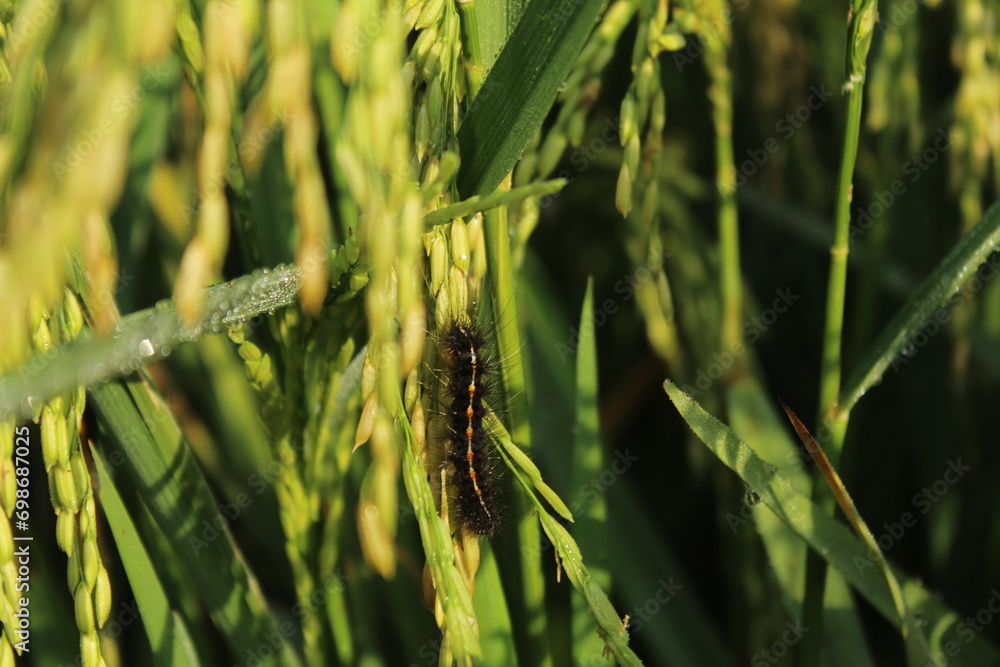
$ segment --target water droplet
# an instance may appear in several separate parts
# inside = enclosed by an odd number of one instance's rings
[[[151,341],[147,338],[144,339],[139,342],[139,352],[142,356],[147,357],[154,355],[155,351]]]

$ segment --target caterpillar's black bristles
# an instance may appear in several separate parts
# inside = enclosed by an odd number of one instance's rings
[[[491,437],[483,429],[484,400],[490,392],[492,365],[484,350],[485,338],[474,323],[466,319],[458,319],[444,329],[440,338],[440,348],[445,365],[446,383],[445,413],[448,425],[448,444],[447,459],[453,466],[451,478],[459,519],[465,528],[478,535],[493,535],[499,526],[499,509],[495,463],[496,458]]]

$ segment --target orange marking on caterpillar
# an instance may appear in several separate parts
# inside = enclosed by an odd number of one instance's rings
[[[493,486],[492,443],[483,426],[483,414],[486,410],[484,402],[490,393],[490,383],[485,381],[492,366],[481,350],[485,341],[474,323],[463,317],[451,323],[443,330],[441,340],[443,358],[446,364],[447,377],[448,415],[451,425],[450,448],[447,455],[453,466],[454,498],[459,512],[459,516],[466,529],[480,535],[489,535],[494,533],[498,525],[497,515],[500,510],[494,506],[497,489]]]

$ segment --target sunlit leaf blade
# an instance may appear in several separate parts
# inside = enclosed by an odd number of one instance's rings
[[[970,299],[982,287],[959,291],[1000,246],[1000,202],[996,202],[973,228],[962,237],[878,337],[861,363],[845,384],[840,397],[840,410],[848,412],[867,390],[878,383],[887,369],[906,363],[924,338],[919,335],[926,325],[924,335],[928,338],[941,329],[950,320],[949,309]],[[995,257],[979,277],[984,283],[996,274],[998,268]]]
[[[463,198],[492,193],[517,161],[549,111],[574,62],[595,23],[603,5],[602,0],[582,0],[578,3],[568,3],[561,0],[535,0],[530,3],[469,109],[459,130],[462,164],[458,177],[458,187]]]
[[[194,327],[181,323],[171,300],[160,301],[156,306],[124,316],[113,336],[84,335],[72,344],[30,360],[22,366],[0,377],[0,417],[11,415],[30,416],[35,407],[51,397],[78,385],[91,386],[117,376],[130,373],[169,354],[172,347],[197,340],[206,333],[218,333],[227,327],[296,302],[302,272],[296,265],[280,265],[271,269],[263,269],[204,290],[205,307],[203,317]]]
[[[565,179],[554,179],[530,184],[506,191],[497,191],[484,196],[475,196],[428,213],[425,217],[426,224],[438,224],[450,221],[455,218],[467,216],[480,211],[484,211],[499,206],[512,206],[521,202],[528,198],[555,194],[567,184]]]

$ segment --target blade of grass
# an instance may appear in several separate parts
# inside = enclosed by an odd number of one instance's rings
[[[651,507],[626,486],[617,484],[611,488],[612,536],[609,547],[617,594],[633,603],[632,608],[624,611],[635,614],[632,620],[634,638],[640,638],[650,652],[650,664],[715,666],[720,667],[737,664],[730,639],[722,635],[705,610],[693,583],[697,579],[688,572],[659,527],[660,518],[651,516]],[[659,593],[664,583],[681,587],[678,594],[659,607],[655,615],[648,615],[644,606]],[[641,544],[642,558],[636,558],[636,544]]]
[[[872,656],[866,638],[864,620],[858,609],[856,598],[852,593],[849,585],[836,569],[828,569],[826,591],[824,599],[823,651],[832,665],[850,665],[858,667],[873,667],[877,664]],[[772,512],[766,509],[759,511],[754,509],[750,518],[765,546],[773,573],[783,590],[786,611],[789,619],[801,620],[806,554],[809,548],[790,527]]]
[[[866,356],[849,378],[840,396],[838,409],[846,414],[870,388],[879,383],[886,370],[908,361],[907,349],[924,327],[935,321],[942,326],[951,318],[946,309],[968,300],[972,294],[959,291],[985,264],[991,269],[987,275],[979,275],[984,281],[995,275],[997,269],[996,260],[986,264],[988,258],[1000,248],[1000,200],[990,208],[979,222],[961,238],[933,272],[926,279],[874,342]]]
[[[782,400],[781,405],[803,443],[833,492],[838,504],[856,532],[875,559],[886,580],[901,621],[908,662],[912,666],[923,664],[924,660],[930,656],[930,651],[917,621],[903,598],[899,584],[869,528],[863,520],[847,490],[820,446],[792,410]]]
[[[484,196],[477,195],[456,203],[428,213],[425,217],[425,223],[429,225],[445,223],[455,218],[468,216],[480,211],[484,211],[500,206],[508,206],[520,203],[526,199],[532,197],[555,194],[566,185],[567,181],[563,179],[553,179],[553,180],[537,182],[509,190],[500,190]]]
[[[165,666],[198,666],[200,662],[182,617],[173,611],[167,593],[147,552],[111,477],[108,463],[103,453],[95,447],[92,451],[99,480],[99,494],[101,506],[107,518],[119,553],[142,616],[142,624],[158,663]]]
[[[488,410],[483,419],[483,426],[486,432],[493,434],[496,439],[496,444],[504,450],[511,460],[532,484],[535,490],[539,492],[560,516],[570,522],[574,521],[574,517],[567,506],[543,479],[540,471],[533,461],[513,442],[500,421],[484,401],[484,407]]]
[[[735,660],[730,647],[701,607],[698,596],[684,591],[662,606],[643,632],[637,610],[657,589],[665,572],[683,585],[692,580],[673,551],[664,533],[650,515],[650,508],[638,501],[628,485],[628,479],[609,488],[609,525],[612,532],[606,545],[618,595],[634,605],[622,611],[634,613],[633,625],[640,633],[652,664],[703,665],[732,665]],[[550,350],[545,354],[537,354],[526,370],[532,380],[528,385],[547,397],[544,404],[532,404],[532,426],[537,440],[550,442],[552,446],[538,448],[534,455],[547,471],[547,478],[558,488],[571,489],[571,471],[564,463],[570,451],[561,444],[565,439],[565,425],[574,419],[575,384],[569,340],[572,318],[565,313],[564,303],[553,288],[550,274],[529,247],[522,270],[519,297],[525,313],[528,347],[537,350]],[[642,539],[644,558],[636,558],[633,544]],[[568,502],[580,501],[580,495],[567,495]],[[633,640],[638,638],[633,630]]]
[[[193,460],[172,417],[162,404],[154,404],[150,390],[140,379],[133,377],[96,386],[89,393],[90,401],[100,422],[110,435],[109,444],[114,448],[108,455],[109,460],[122,459],[160,529],[172,544],[177,558],[215,623],[227,640],[233,653],[240,656],[255,655],[266,642],[266,635],[277,631],[250,573],[226,531],[218,531],[215,539],[203,539],[203,526],[225,525],[206,483]],[[265,662],[269,664],[300,665],[299,660],[289,642],[285,640],[277,654],[281,658]]]
[[[604,641],[605,648],[622,665],[642,665],[641,661],[628,646],[628,630],[606,595],[583,562],[581,550],[565,528],[552,517],[533,491],[532,485],[508,456],[505,448],[497,448],[512,474],[536,509],[538,518],[545,533],[555,548],[559,558],[560,567],[564,569],[574,588],[586,599],[589,609],[599,626],[598,633]],[[508,433],[501,433],[497,436],[502,440],[510,440]],[[502,424],[497,426],[502,429]]]
[[[463,43],[469,67],[476,68],[480,85],[483,77],[491,70],[508,39],[523,13],[527,0],[506,0],[502,2],[467,0],[458,3],[463,31]],[[476,78],[474,74],[472,80],[473,84]]]
[[[785,475],[763,460],[731,430],[702,409],[697,403],[668,380],[664,384],[665,390],[678,411],[700,440],[728,467],[740,476],[763,500],[763,504],[787,525],[830,565],[836,568],[852,586],[890,622],[899,627],[901,621],[890,591],[883,578],[865,576],[867,569],[872,566],[867,550],[847,528],[793,485]],[[931,662],[944,651],[947,634],[957,630],[957,636],[964,641],[950,665],[965,665],[992,664],[1000,661],[1000,651],[980,635],[968,634],[968,629],[953,610],[949,609],[919,583],[894,567],[892,572],[902,581],[903,597],[914,615],[922,619],[922,627],[932,629],[930,655],[926,659]]]
[[[458,176],[458,188],[463,198],[492,193],[514,166],[547,114],[599,15],[604,0],[582,0],[578,3],[566,3],[561,0],[532,0],[468,110],[459,130],[462,166]]]
[[[480,625],[480,639],[484,655],[483,665],[501,667],[517,664],[516,652],[510,639],[513,634],[510,617],[493,548],[484,545],[481,549],[481,562],[476,577],[476,586],[473,597],[473,602]]]
[[[585,488],[600,476],[606,464],[599,435],[597,354],[595,335],[593,298],[594,282],[592,276],[588,281],[580,317],[576,365],[576,417],[571,465],[571,489]],[[603,493],[595,496],[582,510],[573,529],[573,534],[583,552],[588,554],[591,560],[590,570],[595,582],[604,590],[612,590],[612,579],[607,560],[608,516],[606,499]],[[601,664],[592,658],[601,653],[602,643],[592,630],[592,622],[585,600],[575,596],[572,599],[572,646],[574,662],[578,664]]]
[[[171,347],[196,340],[206,333],[217,333],[229,326],[294,303],[297,297],[302,272],[294,265],[280,265],[272,269],[260,270],[232,281],[214,286],[206,291],[204,315],[194,328],[180,322],[170,300],[161,301],[156,306],[130,315],[123,319],[113,336],[105,337],[83,335],[74,343],[46,356],[36,358],[0,378],[0,416],[18,415],[31,416],[34,405],[79,385],[92,386],[116,376],[129,373],[170,353]]]
[[[729,419],[733,430],[766,462],[776,465],[794,486],[805,491],[811,488],[812,479],[802,464],[800,451],[788,435],[783,422],[756,376],[746,374],[728,387],[726,397]],[[745,520],[751,519],[767,552],[774,576],[780,587],[789,619],[801,619],[807,546],[790,528],[771,512],[758,512],[748,517],[743,506],[738,515],[733,515],[733,530],[742,529]],[[860,667],[874,665],[863,629],[864,624],[848,585],[836,570],[828,571],[827,589],[824,599],[824,652],[837,664],[851,663]],[[757,367],[752,360],[749,366]]]

